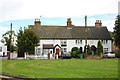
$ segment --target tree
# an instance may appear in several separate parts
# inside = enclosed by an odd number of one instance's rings
[[[87,53],[87,45],[85,45],[84,48],[84,53]]]
[[[84,48],[84,53],[90,52],[91,50],[89,43],[88,45],[85,45]]]
[[[37,35],[33,30],[29,29],[24,29],[24,31],[21,29],[20,29],[17,35],[17,40],[18,38],[17,43],[18,44],[16,44],[18,48],[18,50],[19,50],[24,53],[24,52],[28,52],[29,53],[34,54],[35,49],[36,45],[37,47],[39,42],[39,37]]]
[[[101,41],[99,40],[97,44],[98,54],[101,55],[99,54],[103,53],[103,47]]]
[[[5,39],[1,41],[3,42],[1,43],[5,43],[5,44],[7,47],[7,51],[13,52],[15,50],[15,46],[11,44],[13,43],[10,42],[14,41],[14,40],[13,36],[17,36],[16,35],[14,31],[7,31],[7,32],[2,35],[2,37]],[[4,41],[4,40],[5,40],[6,41]]]
[[[79,52],[79,53],[83,53],[82,48],[83,47],[80,47]]]
[[[118,15],[116,19],[117,19],[115,22],[114,32],[113,35],[114,33],[114,38],[115,44],[120,50],[120,15]]]
[[[87,48],[87,52],[91,51],[90,46],[88,43]]]

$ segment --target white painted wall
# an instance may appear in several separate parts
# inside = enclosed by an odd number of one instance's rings
[[[43,49],[43,44],[53,44],[54,46],[58,44],[60,46],[63,48],[67,48],[67,53],[69,50],[70,52],[73,47],[78,47],[78,48],[82,47],[84,51],[85,40],[82,40],[82,44],[80,43],[81,44],[76,44],[76,39],[72,39],[74,40],[66,40],[67,42],[67,46],[62,47],[61,44],[61,40],[40,40],[40,46],[37,47],[41,48],[41,52],[44,52],[42,51]],[[108,40],[107,44],[103,44],[103,48],[108,48],[108,52],[112,51],[112,40]],[[87,40],[87,44],[91,45],[89,46],[95,45],[96,48],[97,46],[98,40]]]
[[[4,56],[3,55],[4,52],[6,56],[7,54],[7,46],[1,45],[0,46],[0,50],[1,48],[0,52],[0,56]]]
[[[112,41],[110,40],[108,40],[107,44],[103,44],[103,48],[108,48],[108,52],[111,52],[112,50]]]

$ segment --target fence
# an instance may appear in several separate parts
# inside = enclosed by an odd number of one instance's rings
[[[48,55],[30,55],[25,53],[25,59],[48,59]],[[55,58],[51,56],[53,55],[50,55],[50,59],[54,59]]]

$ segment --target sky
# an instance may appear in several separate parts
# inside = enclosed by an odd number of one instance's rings
[[[73,22],[74,26],[75,25],[83,26],[84,24],[84,16],[87,15],[88,17],[88,25],[93,26],[96,20],[102,20],[103,25],[107,27],[109,31],[113,31],[113,30],[115,19],[118,13],[118,3],[120,0],[0,0],[0,39],[2,35],[2,34],[9,30],[10,26],[10,23],[13,23],[13,29],[17,32],[20,28],[21,27],[26,27],[31,24],[34,24],[34,19],[37,18],[41,19],[42,25],[66,25],[66,20],[67,18],[71,18]]]

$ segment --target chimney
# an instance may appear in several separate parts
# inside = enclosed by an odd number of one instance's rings
[[[102,26],[102,24],[101,20],[96,20],[95,25],[96,26]]]
[[[72,25],[72,23],[71,18],[68,18],[67,21],[67,27],[71,27]]]
[[[35,19],[34,24],[36,26],[40,26],[41,24],[41,23],[40,19]]]

